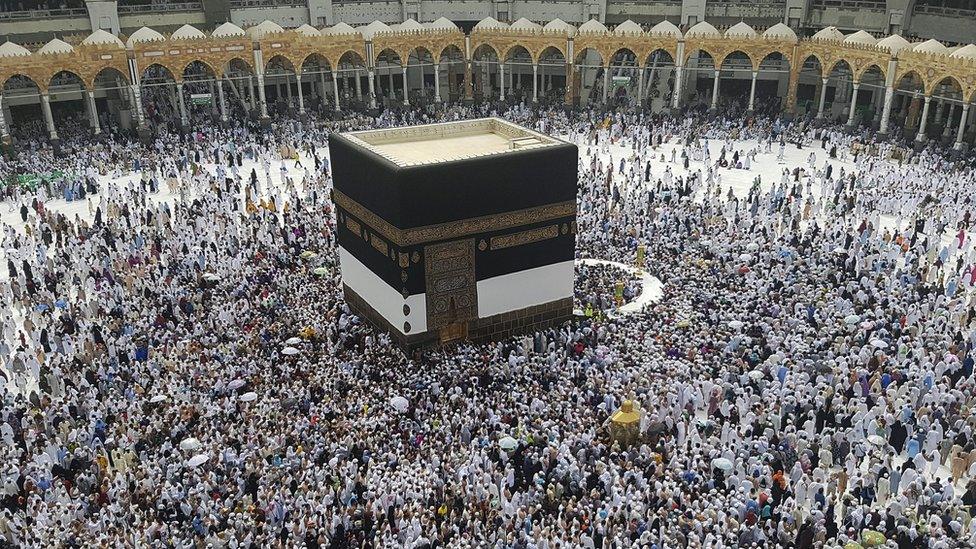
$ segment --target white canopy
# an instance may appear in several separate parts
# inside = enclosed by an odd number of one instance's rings
[[[390,27],[381,21],[376,20],[369,24],[358,28],[358,31],[362,34],[365,39],[370,40],[372,39],[374,35],[380,32],[388,32],[392,30]]]
[[[165,41],[167,39],[162,34],[148,27],[143,26],[131,34],[126,42],[126,46],[130,48],[136,43],[147,42]]]
[[[845,38],[844,42],[854,44],[875,45],[879,41],[866,31],[860,30],[853,33]]]
[[[114,45],[120,47],[124,47],[124,43],[114,35],[102,29],[96,30],[81,42],[82,45]]]
[[[579,32],[584,33],[608,33],[608,28],[603,24],[595,19],[591,19],[583,24],[579,28]]]
[[[617,35],[634,34],[643,34],[643,30],[641,26],[629,19],[615,27],[613,32]]]
[[[728,29],[725,34],[726,38],[739,37],[753,38],[758,36],[758,33],[750,26],[744,22],[740,21]]]
[[[813,40],[832,41],[843,41],[845,37],[835,26],[828,26],[814,34],[812,37]]]
[[[664,20],[652,27],[648,32],[649,35],[656,36],[672,36],[678,38],[682,36],[680,29],[674,24],[669,21]]]
[[[542,26],[529,20],[525,18],[520,18],[511,25],[511,29],[528,30],[538,30],[542,29]]]
[[[723,35],[712,25],[705,21],[701,21],[690,28],[686,34],[686,37],[696,37],[719,38]]]
[[[42,54],[63,54],[70,53],[74,51],[73,47],[60,39],[55,38],[50,41],[40,48],[37,53]]]
[[[224,38],[245,36],[245,31],[241,28],[234,24],[229,22],[225,22],[219,26],[213,31],[212,36],[216,38]]]
[[[32,53],[26,48],[17,44],[8,41],[0,45],[0,58],[7,57],[29,56]]]
[[[202,39],[207,37],[203,32],[188,24],[185,24],[179,28],[171,35],[171,39],[175,40],[196,39]]]
[[[257,25],[248,28],[246,32],[253,39],[257,40],[262,38],[267,35],[272,34],[283,33],[284,30],[281,26],[274,22],[269,20],[265,20]]]
[[[772,39],[788,40],[789,41],[796,42],[798,38],[795,32],[786,25],[782,23],[777,23],[762,33],[763,38]]]
[[[306,36],[321,36],[321,33],[314,27],[308,24],[304,24],[293,30],[297,33]]]
[[[474,29],[491,29],[508,28],[508,25],[497,20],[491,17],[486,17],[477,23],[474,27]]]

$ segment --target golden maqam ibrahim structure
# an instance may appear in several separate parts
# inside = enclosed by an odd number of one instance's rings
[[[684,31],[666,21],[646,29],[629,20],[611,29],[593,19],[577,28],[558,19],[542,25],[522,19],[509,25],[486,17],[467,34],[444,18],[430,23],[407,22],[390,26],[378,21],[358,28],[341,23],[321,30],[305,25],[288,31],[269,20],[245,30],[226,22],[208,34],[186,24],[168,37],[145,26],[123,40],[100,29],[75,45],[56,39],[32,50],[10,42],[0,45],[0,77],[3,103],[40,105],[50,136],[58,139],[51,103],[68,99],[82,101],[94,132],[100,131],[98,102],[126,111],[132,126],[148,132],[144,96],[152,89],[168,97],[184,126],[197,95],[205,96],[215,115],[227,121],[229,101],[237,101],[255,116],[267,121],[269,98],[285,100],[303,114],[310,93],[321,106],[338,109],[343,103],[359,101],[365,107],[421,101],[510,99],[585,104],[624,100],[653,108],[679,108],[691,101],[717,107],[724,86],[734,87],[741,98],[748,92],[750,110],[756,102],[757,86],[780,101],[787,112],[873,123],[883,136],[895,124],[915,133],[919,142],[936,137],[962,148],[970,125],[970,105],[976,95],[976,45],[949,47],[933,40],[913,44],[896,34],[880,39],[862,30],[846,36],[831,26],[804,40],[782,23],[760,32],[742,22],[722,31],[703,21]],[[1,110],[3,138],[9,139],[10,109]],[[185,93],[185,85],[207,92],[202,94]]]

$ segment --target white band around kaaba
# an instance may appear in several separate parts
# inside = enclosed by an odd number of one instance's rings
[[[485,317],[555,301],[573,296],[573,286],[574,260],[561,262],[480,280],[477,283],[479,317]]]
[[[351,253],[341,246],[338,248],[343,282],[363,299],[396,329],[403,333],[403,322],[410,322],[412,332],[426,332],[426,293],[416,294],[404,299],[402,295],[364,265]],[[409,305],[409,315],[404,315],[403,305]]]

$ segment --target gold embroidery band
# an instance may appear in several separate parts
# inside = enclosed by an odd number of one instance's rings
[[[333,200],[341,208],[361,220],[396,246],[401,247],[462,237],[478,233],[500,231],[523,226],[527,224],[553,220],[569,216],[575,216],[577,208],[576,201],[568,201],[519,210],[449,222],[407,229],[399,229],[336,189],[333,189]]]
[[[387,243],[380,238],[377,234],[370,234],[370,243],[374,248],[385,256],[388,255],[389,251]]]
[[[559,233],[558,225],[543,227],[491,238],[490,245],[492,250],[496,250],[528,244],[557,237]]]

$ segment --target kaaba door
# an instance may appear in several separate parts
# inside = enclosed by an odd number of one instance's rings
[[[438,330],[442,343],[466,338],[468,332],[467,325],[468,321],[477,319],[477,284],[475,270],[475,239],[463,239],[425,246],[425,265],[427,320],[428,330]]]

